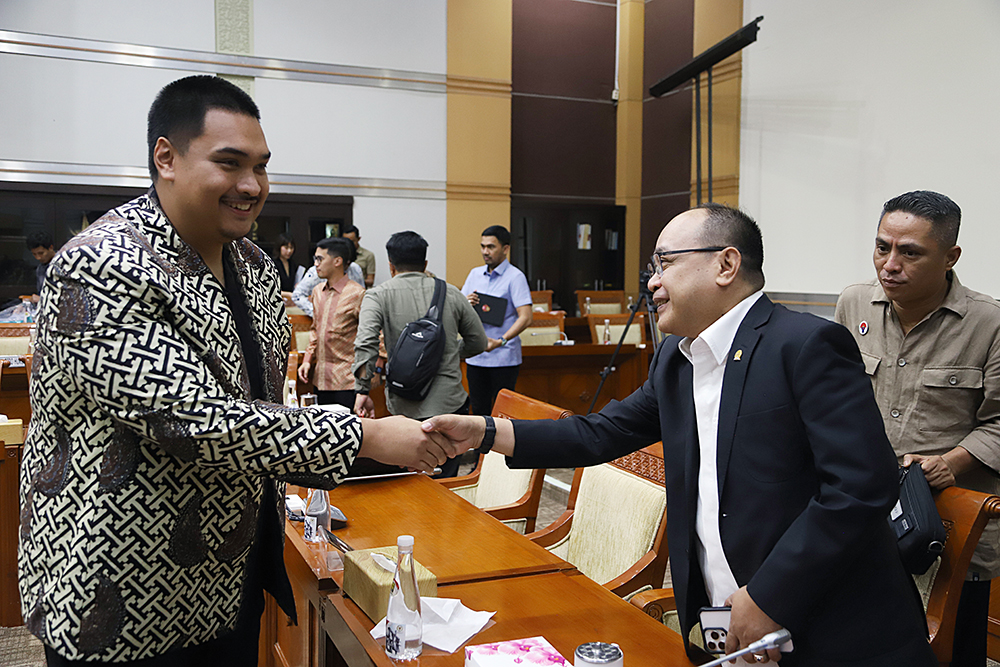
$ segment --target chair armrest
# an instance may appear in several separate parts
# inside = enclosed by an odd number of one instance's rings
[[[623,597],[646,585],[662,585],[662,580],[654,582],[649,581],[651,570],[657,555],[654,551],[650,551],[645,554],[630,568],[614,579],[603,585],[618,596]]]
[[[556,544],[565,538],[570,532],[572,525],[573,510],[567,510],[554,521],[551,525],[544,529],[527,534],[526,536],[540,546],[547,547]]]
[[[441,478],[434,480],[446,488],[453,489],[474,486],[478,484],[480,473],[480,467],[478,466],[473,472],[467,475],[448,478]]]
[[[630,603],[658,621],[660,621],[665,613],[672,611],[676,611],[676,602],[672,588],[662,588],[642,592],[637,594],[631,598]]]

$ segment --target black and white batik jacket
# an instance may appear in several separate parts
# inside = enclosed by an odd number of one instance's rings
[[[267,401],[251,401],[246,363],[224,290],[195,251],[181,239],[160,208],[153,191],[110,212],[65,245],[50,264],[41,302],[30,389],[33,413],[22,463],[19,581],[23,613],[32,632],[67,659],[136,660],[209,640],[232,630],[240,608],[248,556],[266,483],[276,485],[277,520],[283,521],[284,480],[331,488],[346,474],[361,444],[361,427],[358,419],[313,408],[294,410],[281,406],[290,334],[275,267],[257,246],[243,239],[228,246],[253,323]]]

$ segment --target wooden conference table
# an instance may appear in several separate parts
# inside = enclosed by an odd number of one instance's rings
[[[438,576],[438,596],[460,598],[470,609],[498,611],[491,625],[470,640],[473,644],[543,635],[569,660],[576,646],[586,641],[614,641],[622,646],[631,664],[688,665],[679,636],[576,571],[574,566],[548,552],[422,474],[387,479],[347,482],[331,492],[331,502],[348,516],[349,526],[333,532],[356,550],[393,544],[399,534],[414,534],[416,558]],[[270,598],[263,622],[260,665],[284,667],[356,666],[389,665],[381,644],[372,640],[368,632],[374,624],[341,590],[342,574],[335,548],[303,541],[301,523],[286,522],[285,562],[296,597],[299,625],[292,626]],[[463,650],[449,656],[429,648],[421,661],[460,666],[464,660]]]

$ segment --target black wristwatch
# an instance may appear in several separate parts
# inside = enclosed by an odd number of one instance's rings
[[[481,454],[487,454],[493,449],[496,433],[496,428],[494,419],[490,416],[484,416],[486,422],[484,435],[480,445],[477,450]]]

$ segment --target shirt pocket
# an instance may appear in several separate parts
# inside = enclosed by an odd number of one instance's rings
[[[983,381],[983,369],[972,367],[937,367],[923,369],[921,373],[921,391],[917,406],[923,421],[922,432],[944,432],[956,429],[964,429],[966,433],[976,426],[976,413],[982,401]]]
[[[866,353],[862,351],[861,354],[865,369],[866,374],[873,377],[876,373],[878,367],[881,361],[880,357]]]

